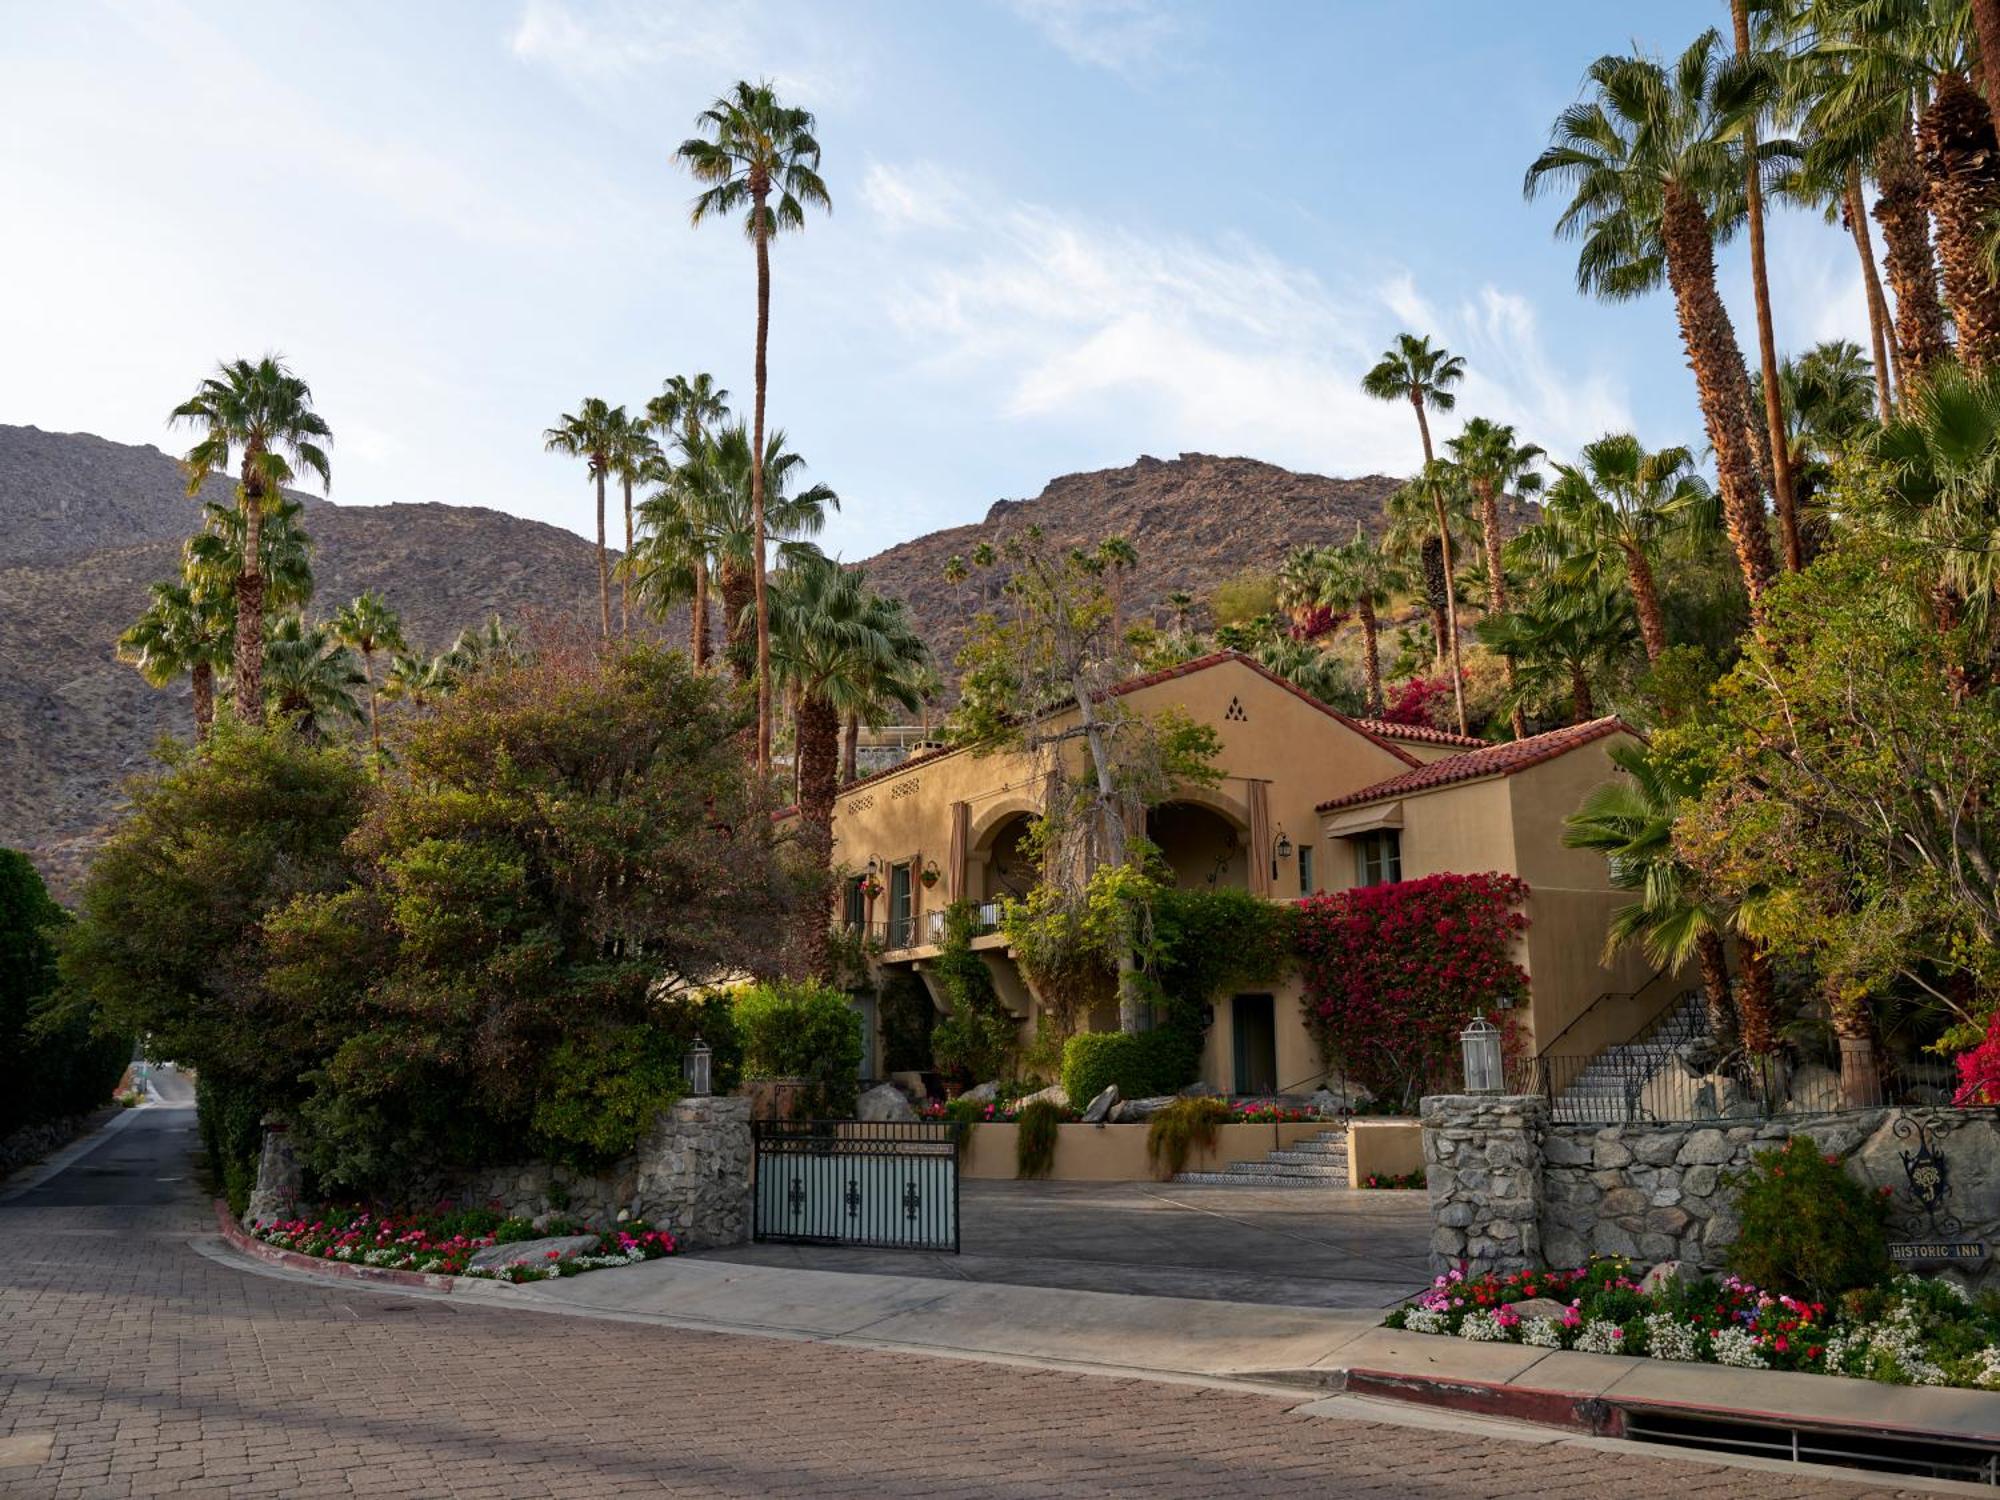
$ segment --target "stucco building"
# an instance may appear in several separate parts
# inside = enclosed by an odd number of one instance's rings
[[[1150,716],[1172,708],[1215,730],[1221,742],[1216,785],[1189,788],[1149,814],[1147,833],[1182,886],[1234,886],[1275,901],[1448,871],[1510,873],[1530,884],[1529,927],[1520,955],[1533,991],[1524,1030],[1533,1051],[1562,1034],[1588,1012],[1616,1032],[1670,984],[1630,959],[1608,968],[1600,962],[1609,910],[1630,898],[1609,889],[1600,857],[1561,847],[1561,822],[1612,770],[1606,752],[1628,729],[1612,718],[1498,747],[1434,730],[1353,719],[1320,703],[1244,655],[1227,651],[1124,682],[1111,691],[1121,705]],[[1045,793],[1046,770],[1027,753],[932,749],[842,788],[834,817],[835,863],[850,873],[837,919],[869,930],[882,967],[924,970],[937,951],[943,908],[960,898],[980,906],[982,933],[974,941],[1003,1002],[1031,1037],[1036,998],[996,928],[1001,902],[1025,895],[1037,877],[1021,843]],[[1318,1049],[1304,1023],[1299,981],[1289,977],[1269,991],[1219,997],[1203,1049],[1202,1078],[1227,1093],[1310,1091],[1326,1077]],[[1626,1039],[1627,1032],[1591,1038],[1591,1048]]]

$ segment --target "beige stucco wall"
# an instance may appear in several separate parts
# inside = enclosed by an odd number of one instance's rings
[[[1146,1153],[1147,1124],[1095,1125],[1069,1123],[1058,1126],[1058,1140],[1049,1181],[1142,1181],[1157,1177]],[[1270,1151],[1313,1137],[1333,1127],[1325,1121],[1219,1125],[1214,1149],[1191,1153],[1184,1171],[1217,1171],[1234,1162],[1260,1160]],[[967,1178],[1012,1179],[1016,1176],[1018,1125],[997,1122],[976,1125],[961,1155],[960,1173]]]
[[[1359,1189],[1370,1175],[1385,1177],[1409,1175],[1423,1169],[1422,1124],[1417,1120],[1383,1119],[1354,1119],[1349,1122],[1347,1135],[1349,1186]]]

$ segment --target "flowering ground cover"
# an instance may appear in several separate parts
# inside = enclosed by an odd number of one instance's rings
[[[1367,1189],[1420,1189],[1426,1186],[1426,1175],[1421,1169],[1410,1173],[1400,1174],[1369,1174],[1360,1186]]]
[[[639,1263],[673,1254],[678,1247],[673,1236],[634,1218],[603,1231],[560,1219],[538,1229],[528,1221],[481,1209],[401,1216],[364,1208],[329,1206],[309,1217],[252,1221],[250,1234],[280,1249],[336,1261],[414,1272],[474,1276],[520,1283]],[[517,1243],[548,1236],[589,1234],[598,1233],[598,1246],[588,1252],[563,1258],[552,1254],[547,1265],[472,1269],[469,1262],[478,1251],[496,1244]]]
[[[1596,1258],[1580,1269],[1466,1276],[1458,1269],[1439,1277],[1428,1291],[1384,1320],[1389,1327],[1472,1340],[1844,1376],[1898,1384],[2000,1389],[2000,1295],[1972,1296],[1950,1281],[1899,1274],[1877,1288],[1845,1292],[1828,1303],[1766,1292],[1736,1276],[1680,1276],[1647,1291],[1623,1258]],[[1551,1316],[1522,1315],[1520,1305],[1537,1300],[1560,1309]]]

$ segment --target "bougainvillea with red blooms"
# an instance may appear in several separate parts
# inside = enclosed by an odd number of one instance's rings
[[[2000,1104],[2000,1009],[1989,1020],[1986,1036],[1979,1044],[1955,1059],[1960,1085],[1954,1095],[1954,1104],[1968,1106]]]
[[[1287,634],[1295,640],[1306,641],[1317,639],[1335,629],[1349,617],[1345,614],[1337,612],[1324,605],[1309,605],[1291,612],[1291,622],[1287,628]]]
[[[1434,677],[1412,677],[1391,689],[1381,718],[1386,722],[1422,727],[1443,728],[1456,723],[1451,681],[1448,674]]]
[[[1525,881],[1499,873],[1437,875],[1309,898],[1298,904],[1296,934],[1308,1019],[1328,1063],[1378,1099],[1413,1109],[1422,1093],[1458,1087],[1459,1033],[1475,1013],[1501,1026],[1504,1050],[1512,1054],[1515,1030],[1508,1009],[1526,1001],[1529,978],[1514,958],[1516,942],[1529,925],[1520,908],[1529,893]]]

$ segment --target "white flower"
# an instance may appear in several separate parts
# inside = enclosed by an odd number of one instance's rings
[[[1404,1326],[1406,1330],[1423,1334],[1442,1334],[1448,1332],[1448,1318],[1443,1312],[1416,1307],[1406,1314]]]
[[[1562,1332],[1560,1324],[1556,1320],[1548,1318],[1531,1318],[1522,1323],[1521,1342],[1526,1345],[1547,1348],[1560,1348],[1562,1343]]]
[[[1622,1353],[1624,1338],[1623,1329],[1608,1320],[1593,1319],[1584,1324],[1573,1347],[1579,1352],[1609,1354]]]
[[[1679,1322],[1673,1315],[1666,1313],[1652,1313],[1645,1316],[1648,1346],[1651,1357],[1662,1360],[1695,1361],[1700,1358],[1698,1333],[1692,1326]]]
[[[1759,1350],[1753,1335],[1744,1328],[1730,1327],[1715,1331],[1710,1338],[1716,1362],[1727,1366],[1758,1369],[1769,1368],[1768,1361]]]
[[[1504,1342],[1508,1340],[1508,1331],[1497,1319],[1492,1311],[1481,1309],[1468,1313],[1462,1321],[1458,1336],[1471,1341],[1484,1342]]]
[[[1990,1345],[1973,1355],[1975,1367],[1975,1384],[1982,1389],[2000,1389],[2000,1346]]]

